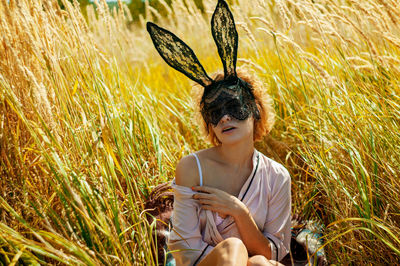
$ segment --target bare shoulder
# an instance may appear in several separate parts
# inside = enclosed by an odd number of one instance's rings
[[[175,179],[175,184],[182,186],[190,187],[199,185],[200,178],[197,164],[196,159],[193,155],[189,155],[182,158],[178,163],[176,168]],[[212,148],[204,149],[197,152],[196,153],[199,158],[201,166],[203,170],[209,167],[209,161],[215,157],[215,150],[213,146]]]
[[[195,157],[193,155],[189,155],[182,158],[181,159],[178,163],[176,167],[175,178],[175,182],[176,184],[181,186],[190,187],[199,185],[199,178],[198,169]]]
[[[215,160],[217,156],[216,154],[215,147],[211,147],[211,148],[201,150],[197,152],[197,154],[199,157],[202,163],[203,164],[207,164],[211,159],[211,161]]]

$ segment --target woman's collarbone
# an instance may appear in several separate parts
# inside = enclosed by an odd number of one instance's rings
[[[249,174],[248,171],[243,171],[242,173],[235,171],[225,169],[222,167],[218,169],[215,167],[208,167],[204,173],[203,180],[203,185],[219,189],[224,191],[232,195],[237,196],[246,181]]]

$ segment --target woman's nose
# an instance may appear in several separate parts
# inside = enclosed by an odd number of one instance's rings
[[[225,114],[221,119],[220,122],[224,122],[222,123],[227,122],[231,120],[231,116],[229,114]]]

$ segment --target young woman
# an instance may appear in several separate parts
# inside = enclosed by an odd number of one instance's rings
[[[172,185],[174,192],[174,208],[172,220],[173,227],[168,242],[168,249],[172,251],[177,265],[269,265],[280,260],[290,251],[290,218],[291,210],[290,177],[287,170],[281,165],[257,151],[254,147],[254,142],[260,140],[271,130],[274,120],[274,114],[269,97],[259,80],[246,72],[236,70],[238,39],[233,17],[225,1],[219,0],[211,21],[212,33],[224,66],[224,74],[219,74],[211,78],[207,75],[191,49],[174,34],[151,23],[147,23],[147,28],[157,50],[167,63],[201,85],[201,92],[196,100],[203,128],[208,138],[214,146],[194,153],[181,159],[176,168],[176,175]]]

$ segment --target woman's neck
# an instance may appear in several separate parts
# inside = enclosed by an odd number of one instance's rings
[[[248,139],[250,140],[242,141],[238,142],[234,144],[223,144],[216,147],[216,150],[223,162],[230,165],[234,165],[240,167],[244,167],[248,166],[251,167],[252,163],[252,157],[254,150],[254,142],[252,138]]]

